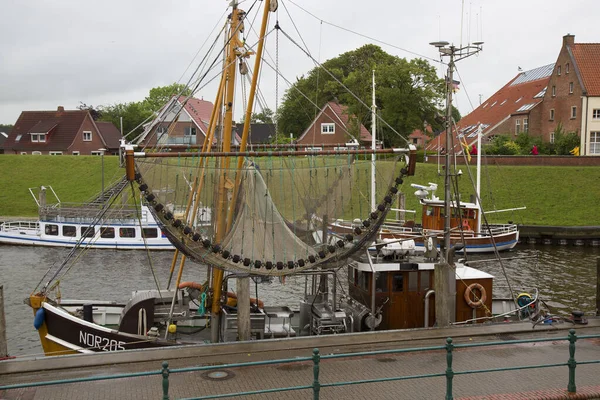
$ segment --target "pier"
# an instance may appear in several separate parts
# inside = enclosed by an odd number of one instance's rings
[[[290,339],[241,342],[98,354],[40,358],[0,362],[0,399],[88,399],[125,398],[164,399],[229,397],[228,393],[249,393],[242,398],[260,399],[354,399],[374,397],[385,399],[447,399],[449,377],[454,399],[600,399],[600,319],[591,317],[587,325],[575,325],[570,323],[542,324],[521,323],[469,326],[419,330],[375,332]],[[90,376],[94,381],[2,390],[4,386],[35,382],[74,380]],[[452,337],[453,352],[450,361],[452,374],[448,375],[447,337]],[[166,398],[162,366],[165,360],[171,373],[167,375]],[[318,348],[319,359],[317,371],[313,361],[314,348]],[[576,348],[570,346],[570,329],[580,339],[571,341]],[[118,379],[99,379],[116,374],[129,375]],[[313,397],[316,377],[318,377],[317,397]],[[270,363],[284,358],[286,363]],[[272,390],[291,387],[295,390]],[[239,363],[252,363],[244,367]],[[252,391],[262,393],[250,395]]]
[[[533,225],[519,225],[520,239],[521,243],[534,244],[541,244],[562,246],[567,245],[600,247],[600,226],[575,226],[571,227],[561,226]]]

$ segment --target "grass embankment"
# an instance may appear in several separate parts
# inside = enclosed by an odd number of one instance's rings
[[[600,167],[568,167],[495,166],[483,168],[481,196],[485,210],[514,208],[525,206],[526,210],[501,213],[489,215],[491,222],[505,222],[509,220],[522,224],[572,226],[600,225]],[[24,156],[0,155],[0,216],[37,216],[37,207],[27,188],[51,185],[62,202],[84,202],[100,192],[102,184],[101,157],[95,156],[68,157],[64,156]],[[433,182],[439,185],[436,195],[443,197],[443,176],[438,176],[436,165],[418,164],[416,176],[408,178],[401,189],[406,195],[406,208],[421,211],[410,183],[426,184]],[[124,170],[119,168],[117,156],[104,156],[104,172],[105,188],[124,174]],[[459,179],[461,198],[467,201],[474,190],[466,166],[461,166],[463,174]],[[365,187],[356,189],[368,193],[368,176],[365,176]],[[389,169],[390,162],[379,163],[381,170]],[[49,194],[48,202],[53,202]]]

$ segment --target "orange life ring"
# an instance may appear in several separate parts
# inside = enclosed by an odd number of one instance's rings
[[[485,288],[481,284],[477,283],[473,283],[467,287],[464,294],[464,298],[466,302],[470,307],[474,308],[478,308],[482,307],[485,303],[487,299],[487,294]],[[471,299],[471,293],[475,297],[477,297],[473,291],[473,290],[477,289],[480,293],[479,300],[475,301]]]
[[[185,282],[181,282],[178,286],[179,289],[188,288],[198,289],[198,290],[202,291],[204,288],[202,284],[195,282],[191,281],[187,281]]]
[[[468,231],[472,230],[470,226],[468,221],[465,218],[462,223],[462,226],[463,230],[467,230]]]
[[[234,307],[238,306],[237,305],[237,296],[235,293],[231,292],[227,292],[226,302],[227,306]],[[264,303],[262,300],[254,298],[250,298],[250,303],[257,304],[260,309],[264,308]]]

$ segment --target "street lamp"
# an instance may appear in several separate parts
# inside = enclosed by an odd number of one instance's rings
[[[104,194],[104,154],[107,149],[103,148],[101,148],[97,150],[100,151],[101,159],[101,169],[102,189],[102,200],[103,206],[105,201]]]
[[[445,262],[449,262],[450,250],[450,224],[451,220],[450,181],[450,146],[452,135],[452,109],[453,77],[455,62],[463,59],[482,51],[483,42],[475,42],[463,47],[457,47],[445,41],[440,41],[436,42],[431,42],[430,45],[435,46],[438,50],[441,57],[449,57],[448,70],[446,78],[446,116],[445,125],[446,131],[445,172],[445,198],[444,251],[443,255]]]

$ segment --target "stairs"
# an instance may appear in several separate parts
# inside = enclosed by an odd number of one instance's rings
[[[125,175],[120,180],[116,181],[111,185],[109,187],[105,188],[104,192],[101,192],[86,202],[85,205],[91,207],[102,207],[102,205],[110,202],[112,198],[120,194],[123,190],[129,183]]]

